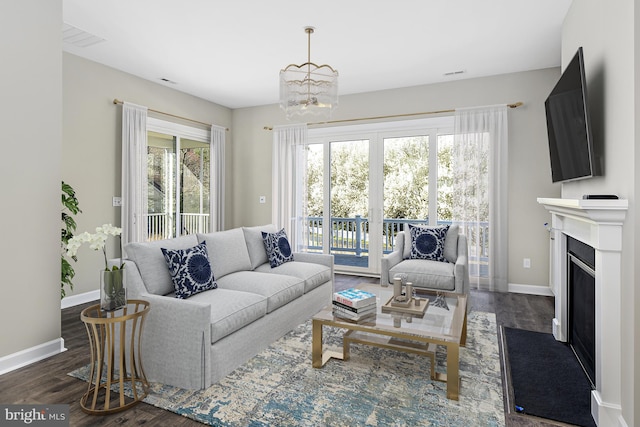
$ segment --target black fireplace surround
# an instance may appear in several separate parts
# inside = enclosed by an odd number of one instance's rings
[[[568,312],[568,342],[584,370],[593,388],[595,388],[595,265],[595,249],[586,244],[567,236],[567,254]]]

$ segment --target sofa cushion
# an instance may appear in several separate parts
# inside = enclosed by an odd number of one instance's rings
[[[285,263],[275,268],[271,268],[269,264],[265,263],[254,270],[256,271],[284,275],[293,276],[304,280],[304,293],[308,292],[331,279],[331,269],[325,265],[296,261]]]
[[[174,291],[174,287],[169,270],[162,252],[160,248],[175,249],[186,249],[197,245],[198,241],[195,235],[187,235],[172,239],[143,242],[128,243],[124,247],[127,257],[135,263],[139,271],[146,288],[149,293],[159,295],[165,295]]]
[[[202,242],[194,247],[187,249],[171,249],[161,248],[169,269],[177,298],[186,299],[198,293],[217,288],[217,284],[214,279],[211,268],[206,248],[206,243]]]
[[[459,225],[450,225],[445,239],[444,248],[444,258],[451,263],[456,263],[458,255],[458,245]]]
[[[418,226],[409,224],[409,229],[411,244],[411,248],[410,259],[422,259],[445,262],[448,262],[444,256],[444,243],[449,226],[437,226],[433,227],[425,226]]]
[[[217,280],[219,288],[255,293],[267,298],[267,314],[303,295],[304,291],[304,280],[292,276],[252,271],[240,271],[226,276]]]
[[[427,260],[408,259],[401,262],[393,267],[389,271],[389,277],[394,277],[400,274],[405,274],[407,281],[412,282],[414,287],[420,287],[438,290],[454,291],[455,287],[455,283],[454,270],[455,264],[451,263]]]
[[[245,242],[243,230],[239,228],[229,230],[204,234],[197,234],[199,241],[205,241],[214,276],[219,284],[219,279],[226,275],[234,272],[252,269],[247,246]]]
[[[292,250],[284,229],[284,228],[275,233],[262,232],[263,239],[270,265],[273,268],[277,267],[283,264],[294,260]]]
[[[212,344],[262,317],[266,314],[267,304],[267,299],[263,296],[254,293],[242,292],[219,288],[213,291],[200,293],[191,297],[189,301],[195,301],[211,305],[211,343]]]
[[[277,232],[276,226],[272,224],[267,224],[269,225],[250,227],[242,227],[251,263],[251,268],[253,269],[269,261],[268,260],[267,254],[262,235],[262,232],[274,233]]]

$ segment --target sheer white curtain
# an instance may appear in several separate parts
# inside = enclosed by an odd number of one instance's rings
[[[122,244],[145,241],[147,237],[146,217],[147,211],[147,107],[137,105],[125,102],[122,108],[122,207],[121,212]]]
[[[453,219],[460,224],[469,241],[470,271],[471,285],[505,293],[508,289],[507,275],[508,265],[507,231],[508,223],[507,218],[508,140],[507,109],[505,105],[483,107],[456,109],[455,113],[454,148],[452,165],[454,178],[454,191],[456,202],[453,208]]]
[[[224,211],[225,209],[225,189],[225,143],[226,129],[223,127],[212,125],[211,130],[211,150],[210,173],[211,180],[210,183],[211,187],[210,202],[210,228],[211,232],[225,230],[225,225]]]
[[[305,151],[308,138],[308,130],[306,124],[285,126],[275,126],[273,132],[272,191],[272,221],[279,228],[284,228],[293,249],[298,252],[303,246],[303,236],[304,228],[302,224],[305,202]]]

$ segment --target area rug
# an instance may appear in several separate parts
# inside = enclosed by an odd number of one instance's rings
[[[506,343],[506,357],[511,375],[511,383],[514,395],[514,403],[520,413],[586,427],[597,427],[591,415],[591,386],[578,361],[569,346],[556,340],[552,334],[504,327]]]
[[[505,426],[495,315],[491,313],[473,312],[468,315],[467,346],[460,351],[461,388],[459,401],[446,399],[446,383],[429,380],[429,358],[364,345],[352,344],[350,361],[331,360],[321,369],[313,368],[311,362],[311,321],[305,322],[219,382],[205,390],[194,391],[153,383],[145,402],[212,426],[391,426],[438,426],[457,427],[480,426]],[[340,348],[343,330],[324,327],[325,346]],[[68,374],[86,381],[88,377],[88,366]],[[445,372],[446,354],[438,354],[436,365],[439,372]]]

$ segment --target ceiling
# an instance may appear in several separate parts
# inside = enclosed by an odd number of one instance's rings
[[[339,71],[339,93],[343,95],[559,66],[561,53],[561,26],[572,0],[400,0],[393,2],[386,0],[326,0],[319,2],[300,0],[63,0],[63,18],[66,29],[70,25],[91,35],[97,43],[84,47],[65,41],[63,47],[65,51],[233,109],[278,103],[278,72],[291,63],[301,64],[307,61],[307,37],[303,27],[312,26],[316,29],[311,38],[311,61],[317,64],[328,64]]]

